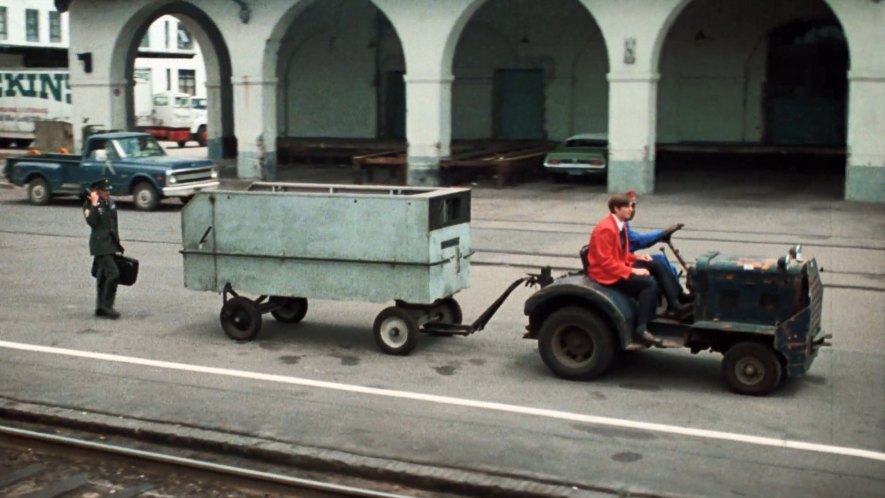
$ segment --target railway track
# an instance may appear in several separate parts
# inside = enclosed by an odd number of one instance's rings
[[[47,428],[36,429],[0,425],[0,496],[11,498],[43,498],[66,497],[70,498],[191,497],[259,498],[270,497],[361,497],[400,498],[406,496],[431,496],[426,492],[404,491],[401,486],[374,482],[371,488],[364,484],[343,484],[341,477],[309,477],[293,475],[293,471],[261,470],[247,467],[235,459],[225,462],[194,455],[185,455],[183,450],[136,448],[133,444],[109,435],[67,435],[51,434]]]

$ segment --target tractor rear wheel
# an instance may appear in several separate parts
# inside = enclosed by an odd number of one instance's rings
[[[580,307],[564,307],[550,314],[542,323],[538,337],[539,352],[544,363],[559,377],[572,380],[588,380],[596,378],[605,373],[611,365],[615,356],[615,347],[612,332],[608,324],[596,314]]]

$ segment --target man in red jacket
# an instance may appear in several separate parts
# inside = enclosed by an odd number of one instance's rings
[[[615,194],[609,200],[608,205],[610,214],[598,222],[591,234],[588,253],[588,276],[603,285],[611,287],[639,300],[634,337],[651,345],[661,345],[662,341],[646,330],[648,321],[654,317],[659,289],[658,285],[647,269],[634,265],[651,262],[651,257],[647,255],[636,255],[630,252],[629,239],[626,230],[626,222],[631,218],[633,209],[629,198],[622,194]]]

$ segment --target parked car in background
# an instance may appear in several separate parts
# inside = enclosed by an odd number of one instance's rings
[[[214,189],[219,186],[217,170],[212,160],[175,158],[169,156],[152,135],[144,133],[132,132],[116,132],[89,135],[84,145],[83,155],[63,154],[41,154],[7,158],[4,174],[15,186],[27,186],[29,200],[34,204],[47,204],[54,195],[82,195],[92,183],[101,178],[109,179],[115,195],[132,195],[136,209],[148,211],[156,209],[161,199],[175,197],[185,202],[200,190]]]
[[[571,136],[546,155],[544,162],[544,168],[557,178],[586,175],[599,176],[606,176],[608,159],[608,142],[607,135],[603,133],[587,133]]]

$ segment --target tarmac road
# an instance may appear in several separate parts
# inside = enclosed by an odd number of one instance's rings
[[[431,476],[431,487],[463,479],[546,492],[573,495],[640,494],[658,496],[880,496],[885,482],[885,318],[885,207],[842,202],[830,186],[812,181],[784,195],[783,184],[727,177],[720,183],[677,193],[675,185],[693,186],[694,176],[662,181],[659,194],[641,197],[636,229],[683,222],[688,226],[674,238],[688,260],[711,248],[751,255],[779,255],[797,241],[826,268],[824,326],[834,334],[833,347],[823,350],[806,378],[789,382],[766,399],[736,396],[722,386],[719,355],[681,351],[648,351],[626,356],[610,374],[591,384],[555,379],[539,359],[535,342],[521,339],[525,324],[520,305],[532,290],[518,289],[483,332],[467,338],[422,337],[414,354],[401,358],[379,354],[371,338],[371,322],[384,305],[313,300],[304,323],[293,326],[276,323],[267,315],[259,340],[242,345],[226,339],[218,323],[221,296],[184,290],[179,253],[179,205],[170,201],[154,214],[122,208],[120,219],[126,252],[141,260],[142,272],[137,286],[121,289],[117,304],[124,317],[116,323],[93,318],[93,282],[88,275],[87,229],[75,200],[61,200],[45,207],[27,205],[23,190],[0,189],[0,282],[3,286],[0,343],[0,408],[26,410],[63,417],[230,442],[232,446],[276,445],[375,471]],[[595,221],[603,215],[607,196],[600,185],[561,185],[542,181],[502,190],[479,187],[473,191],[473,239],[476,250],[470,288],[457,295],[467,321],[474,319],[512,280],[539,264],[577,268],[577,251]],[[323,177],[330,167],[282,172],[305,180]]]

